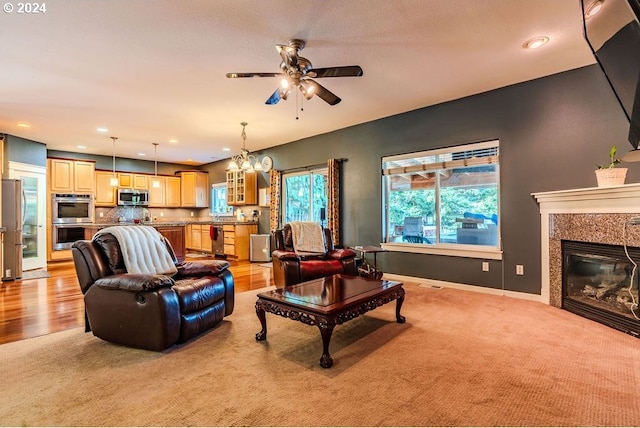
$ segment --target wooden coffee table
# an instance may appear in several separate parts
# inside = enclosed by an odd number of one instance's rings
[[[259,294],[255,307],[262,329],[256,336],[257,341],[264,341],[267,335],[266,312],[275,314],[310,325],[315,325],[319,327],[323,345],[323,351],[320,361],[320,367],[329,368],[334,364],[329,352],[329,345],[333,330],[335,326],[355,318],[386,303],[396,300],[396,322],[404,323],[406,319],[400,313],[405,294],[402,283],[398,282],[365,278],[339,274]]]

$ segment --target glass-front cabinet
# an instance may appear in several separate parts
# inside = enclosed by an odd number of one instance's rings
[[[227,195],[227,205],[253,205],[257,204],[257,176],[256,172],[251,172],[239,170],[226,171]]]

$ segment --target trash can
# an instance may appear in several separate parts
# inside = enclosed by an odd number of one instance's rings
[[[271,261],[270,240],[270,234],[250,234],[250,262],[267,262]]]

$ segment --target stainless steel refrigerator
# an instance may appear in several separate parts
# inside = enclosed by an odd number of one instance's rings
[[[6,229],[4,235],[4,269],[2,276],[2,281],[20,279],[22,275],[23,238],[22,233],[23,215],[24,197],[22,189],[22,181],[13,179],[2,179],[2,226]]]

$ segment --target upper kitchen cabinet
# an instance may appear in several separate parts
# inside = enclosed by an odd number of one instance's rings
[[[165,207],[181,207],[181,177],[166,177],[165,200]]]
[[[145,174],[127,173],[118,173],[118,177],[119,183],[118,187],[122,188],[140,190],[149,190],[149,175]]]
[[[233,171],[227,171],[226,175],[227,189],[227,205],[233,206],[242,205],[257,205],[257,172]]]
[[[149,191],[149,207],[166,207],[165,203],[166,183],[166,177],[160,176],[156,177],[153,177],[153,180],[157,180],[161,186],[157,187],[150,186]]]
[[[111,178],[113,178],[113,173],[110,171],[95,171],[95,178],[96,187],[95,198],[95,205],[100,206],[111,207],[116,206],[116,199],[117,187],[111,185]]]
[[[200,171],[179,171],[177,174],[179,175],[181,183],[181,207],[192,207],[203,208],[209,206],[209,197],[208,190],[209,186],[208,173]]]
[[[95,162],[65,159],[48,158],[49,185],[51,192],[60,193],[86,193],[93,194],[95,191],[95,182],[94,178],[95,166]]]
[[[180,185],[181,181],[181,177],[154,176],[150,176],[148,180],[158,180],[160,183],[160,187],[149,186],[149,207],[181,207],[181,190]]]

